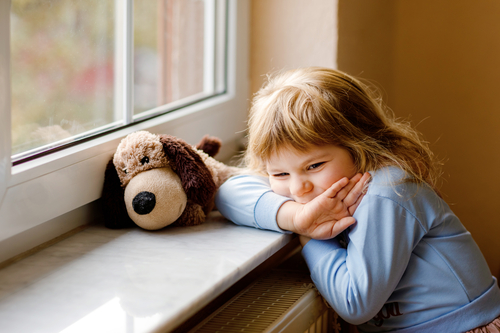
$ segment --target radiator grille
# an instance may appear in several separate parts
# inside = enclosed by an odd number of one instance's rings
[[[298,332],[319,333],[328,332],[328,310],[313,285],[307,271],[292,271],[276,269],[268,275],[260,278],[237,295],[190,332],[197,333],[236,332]]]

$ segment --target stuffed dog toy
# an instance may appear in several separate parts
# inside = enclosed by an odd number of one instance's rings
[[[106,226],[110,228],[122,228],[137,225],[146,230],[157,230],[170,225],[185,226],[196,225],[205,221],[206,215],[213,209],[215,192],[224,181],[240,172],[239,168],[228,166],[212,158],[219,150],[221,143],[217,138],[205,136],[195,148],[178,138],[168,135],[156,135],[143,130],[129,135],[122,140],[106,168],[102,199]]]

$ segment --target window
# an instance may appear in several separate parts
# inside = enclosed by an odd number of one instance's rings
[[[226,1],[176,0],[144,1],[90,0],[46,1],[34,0],[12,0],[10,20],[11,32],[11,90],[12,152],[14,165],[73,142],[177,108],[221,93],[225,91],[225,57]]]
[[[245,126],[248,86],[247,82],[248,2],[229,0],[169,0],[147,1],[117,0],[70,0],[66,1],[34,0],[0,0],[0,262],[85,222],[85,209],[100,196],[105,166],[122,138],[133,131],[140,130],[176,135],[194,144],[205,134],[216,135],[226,143],[237,140]],[[12,243],[24,243],[29,238],[32,242],[12,248]]]

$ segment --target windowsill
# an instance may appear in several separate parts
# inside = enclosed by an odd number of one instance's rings
[[[226,220],[217,212],[213,212],[206,223],[195,227],[169,228],[160,231],[150,232],[139,229],[112,230],[99,226],[92,226],[31,256],[0,270],[0,327],[7,332],[162,332],[173,330],[211,302],[228,288],[282,248],[291,241],[293,236],[234,225]]]

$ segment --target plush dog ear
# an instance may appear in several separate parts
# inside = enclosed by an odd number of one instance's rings
[[[199,205],[204,206],[211,200],[216,190],[216,186],[213,180],[211,173],[204,163],[199,154],[190,147],[187,143],[180,139],[169,135],[160,135],[160,141],[163,145],[164,150],[168,161],[181,180],[182,185],[186,193],[188,199]]]
[[[105,226],[109,228],[115,229],[131,227],[135,226],[135,224],[128,215],[124,199],[124,190],[121,186],[120,180],[112,159],[110,160],[106,167],[104,183],[101,199],[102,208],[105,221]]]
[[[221,141],[219,138],[215,137],[211,137],[207,135],[205,135],[202,139],[197,145],[196,148],[203,151],[210,156],[213,157],[219,152],[221,145]]]

